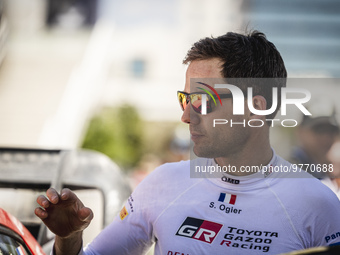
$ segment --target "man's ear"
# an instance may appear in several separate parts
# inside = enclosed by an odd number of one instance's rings
[[[264,97],[260,95],[257,95],[252,98],[252,103],[253,107],[257,110],[266,110],[267,103],[265,98]],[[257,114],[255,114],[251,112],[250,111],[250,116],[254,116]]]

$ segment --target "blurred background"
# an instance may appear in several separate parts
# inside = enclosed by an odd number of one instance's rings
[[[164,162],[175,161],[189,158],[190,137],[186,126],[180,123],[181,110],[176,99],[176,91],[183,89],[185,69],[181,62],[192,43],[203,37],[220,35],[228,31],[242,32],[246,29],[257,29],[265,33],[282,54],[290,77],[340,78],[340,2],[336,0],[148,0],[141,1],[130,0],[1,0],[0,59],[0,146],[7,147],[44,148],[89,148],[103,152],[111,158],[124,170],[133,175],[136,182],[143,178],[144,174]],[[275,129],[272,133],[273,146],[281,155],[288,156],[290,148],[294,145],[293,131]],[[338,92],[340,86],[335,86],[330,94]]]
[[[44,179],[44,186],[38,183],[36,176],[45,177],[57,176],[55,183],[69,187],[78,187],[80,196],[88,202],[95,202],[91,207],[98,210],[99,223],[89,230],[88,242],[109,220],[104,211],[118,211],[130,192],[124,179],[118,173],[122,170],[129,178],[132,189],[151,171],[160,164],[189,158],[190,138],[187,126],[180,123],[181,112],[175,92],[184,88],[186,66],[182,65],[182,60],[193,43],[206,36],[218,36],[228,31],[241,32],[254,29],[264,32],[280,51],[284,60],[293,85],[308,89],[313,96],[308,107],[313,112],[313,120],[307,120],[301,129],[276,127],[271,130],[272,144],[277,153],[288,159],[297,147],[298,152],[295,156],[307,156],[300,151],[306,148],[314,161],[306,162],[334,162],[338,173],[325,181],[340,196],[340,163],[334,157],[340,150],[338,145],[330,158],[326,155],[334,142],[338,140],[340,105],[338,98],[340,91],[340,1],[333,0],[123,0],[0,0],[0,147],[46,149],[52,151],[0,151],[0,183],[11,190],[3,189],[0,206],[14,214],[23,222],[27,217],[36,224],[41,223],[33,214],[38,187],[40,193],[51,185]],[[71,152],[82,148],[91,149],[104,153],[117,164],[109,163],[100,156],[96,157],[86,152]],[[34,187],[25,184],[30,169],[35,171],[32,176]],[[11,201],[26,200],[27,207],[21,207]],[[19,183],[16,172],[19,168],[24,171],[19,176],[26,186]],[[98,192],[107,181],[114,186]],[[111,172],[112,179],[122,184],[122,188],[107,178]],[[97,186],[89,193],[92,182]],[[108,204],[104,209],[105,200],[116,204]],[[52,157],[56,161],[46,159],[49,153]],[[22,189],[32,189],[28,195]],[[293,116],[301,122],[302,116]],[[30,216],[20,217],[21,212]],[[10,182],[4,183],[5,175]],[[79,173],[78,180],[74,173]],[[57,174],[50,172],[53,168]]]

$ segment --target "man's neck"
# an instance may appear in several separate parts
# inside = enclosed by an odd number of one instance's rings
[[[319,149],[306,146],[301,146],[301,147],[305,154],[311,162],[309,163],[321,164],[325,164],[329,163],[326,156],[327,154],[327,152],[321,151]]]
[[[225,166],[227,167],[230,166],[236,167],[236,169],[240,170],[241,168],[248,167],[258,166],[259,171],[261,166],[265,166],[269,163],[273,156],[273,152],[271,148],[269,143],[265,143],[267,144],[264,146],[249,147],[236,154],[231,155],[226,157],[221,157],[215,158],[215,162],[222,167]],[[245,172],[237,171],[239,172],[233,172],[228,174],[239,176],[244,176],[249,175],[255,172]]]

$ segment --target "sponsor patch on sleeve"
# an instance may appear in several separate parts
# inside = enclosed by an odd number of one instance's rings
[[[340,231],[339,230],[338,232],[331,234],[325,237],[325,240],[327,244],[332,241],[335,240],[339,240],[340,235]]]
[[[124,206],[120,212],[120,219],[123,220],[128,214],[128,212],[125,206]]]

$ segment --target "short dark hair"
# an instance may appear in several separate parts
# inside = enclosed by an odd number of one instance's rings
[[[224,78],[228,79],[229,83],[239,86],[244,92],[250,84],[236,84],[232,83],[230,78],[251,78],[244,80],[248,80],[253,88],[253,95],[261,95],[267,100],[267,110],[272,104],[272,87],[278,87],[278,106],[275,112],[269,115],[270,118],[274,118],[281,104],[281,88],[286,86],[287,73],[283,59],[273,43],[267,40],[264,33],[255,30],[245,35],[239,33],[229,32],[227,34],[217,37],[207,37],[200,40],[194,44],[187,54],[183,61],[183,64],[188,64],[193,61],[198,60],[205,60],[215,58],[222,60],[222,69],[221,73]],[[252,78],[275,78],[266,83],[264,79],[258,82]]]

